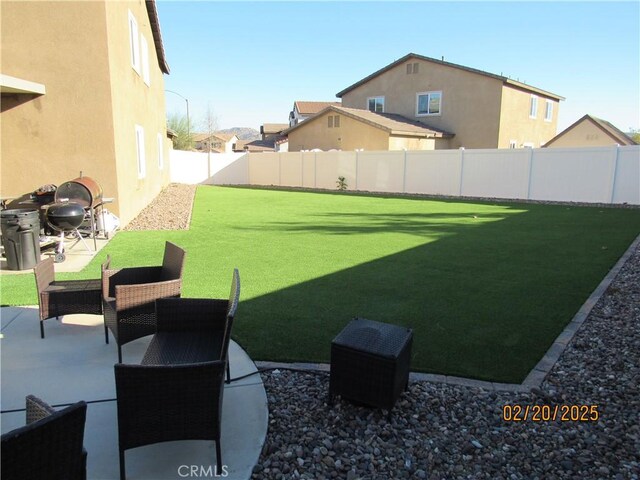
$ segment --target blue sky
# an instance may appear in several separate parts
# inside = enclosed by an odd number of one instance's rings
[[[157,0],[165,51],[172,73],[165,77],[165,87],[189,99],[191,119],[197,123],[204,119],[208,106],[217,119],[219,128],[242,126],[258,129],[262,123],[286,123],[295,100],[336,100],[335,94],[366,76],[411,52],[507,76],[566,97],[560,106],[558,132],[587,113],[608,120],[624,131],[640,127],[640,2],[420,2],[333,2],[222,2],[204,1],[194,2]],[[185,101],[167,92],[167,112],[185,113]]]

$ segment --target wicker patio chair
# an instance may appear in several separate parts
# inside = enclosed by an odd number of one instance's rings
[[[234,271],[230,298],[229,302],[209,299],[163,299],[157,301],[158,332],[154,336],[140,365],[115,364],[115,371],[119,440],[120,478],[126,480],[125,450],[155,443],[180,440],[214,440],[216,447],[216,466],[218,475],[223,471],[220,445],[222,405],[231,329],[239,300],[240,284],[238,270]]]
[[[102,291],[104,315],[105,341],[109,344],[109,329],[112,333],[118,346],[118,361],[122,364],[122,345],[142,337],[156,333],[155,299],[170,297],[179,297],[181,293],[183,268],[186,252],[181,248],[170,242],[166,242],[162,266],[131,267],[119,269],[102,268]]]
[[[29,394],[26,398],[26,417],[27,425],[11,431],[1,436],[1,468],[0,475],[3,480],[86,480],[86,452],[83,447],[83,441],[87,406],[84,400],[58,411],[53,409],[43,401]]]
[[[44,338],[44,320],[54,317],[58,318],[64,315],[82,313],[99,315],[103,313],[102,304],[101,283],[100,279],[88,280],[73,280],[55,281],[54,258],[50,257],[39,262],[34,268],[34,273],[38,295],[41,338]]]

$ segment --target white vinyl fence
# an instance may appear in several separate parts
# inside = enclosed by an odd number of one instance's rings
[[[193,184],[247,184],[248,159],[246,153],[212,154],[175,150],[171,150],[170,155],[171,181],[176,183]]]
[[[640,204],[640,146],[619,147],[524,149],[405,151],[358,152],[351,151],[236,154],[235,159],[227,155],[217,155],[208,168],[206,154],[173,151],[171,159],[172,181],[187,183],[267,185],[329,189],[336,189],[337,177],[344,176],[349,190],[402,193],[414,193],[468,197],[481,197],[601,203],[619,203]]]

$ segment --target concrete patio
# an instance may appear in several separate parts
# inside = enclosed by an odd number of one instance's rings
[[[117,348],[112,338],[110,344],[105,344],[102,316],[88,315],[70,315],[45,321],[45,339],[40,339],[37,307],[4,307],[0,309],[1,331],[0,347],[1,365],[1,429],[3,433],[25,424],[24,411],[12,411],[24,409],[24,399],[27,394],[34,394],[54,406],[58,406],[84,400],[88,405],[84,444],[88,452],[87,473],[89,479],[102,480],[117,479],[119,474],[117,421],[113,367],[117,360]],[[256,374],[225,386],[221,445],[223,463],[228,479],[248,479],[258,458],[267,432],[268,416],[267,398],[260,376]],[[177,479],[194,476],[191,472],[197,472],[200,477],[211,478],[215,463],[215,447],[213,441],[183,441],[164,443],[132,449],[126,452],[127,478],[152,480]],[[231,377],[236,378],[257,371],[254,363],[236,343],[232,342],[230,348]],[[123,346],[123,363],[139,363],[151,338],[146,337]]]

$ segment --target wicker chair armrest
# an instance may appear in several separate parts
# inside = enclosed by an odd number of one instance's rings
[[[131,284],[117,284],[115,287],[115,305],[116,311],[121,311],[151,303],[160,298],[180,296],[182,284],[182,279],[164,281],[151,283]]]
[[[165,331],[207,331],[216,330],[223,331],[225,327],[227,309],[229,304],[228,300],[214,299],[176,298],[164,298],[156,301],[156,308],[157,328],[158,332]]]

